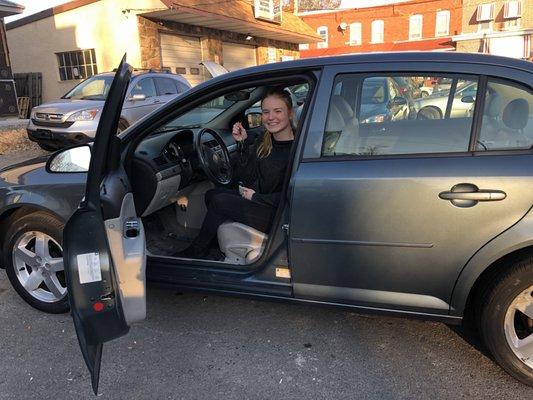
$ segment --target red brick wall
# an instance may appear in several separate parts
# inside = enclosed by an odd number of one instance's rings
[[[328,26],[328,49],[318,49],[316,44],[309,44],[309,50],[301,50],[301,57],[362,52],[406,50],[429,50],[447,47],[453,47],[450,37],[461,32],[462,14],[462,0],[414,0],[410,2],[376,7],[340,11],[331,13],[303,15],[299,16],[309,25],[315,29],[321,26]],[[436,12],[442,10],[450,10],[450,17],[449,36],[435,38],[436,22]],[[349,27],[344,33],[338,28],[342,21],[349,25],[354,22],[360,22],[362,26],[362,45],[354,46],[349,44]],[[423,18],[422,40],[409,41],[409,17],[416,14],[421,14]],[[384,20],[384,44],[371,44],[371,24],[373,20]]]

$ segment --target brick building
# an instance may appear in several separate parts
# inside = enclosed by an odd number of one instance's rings
[[[183,75],[193,86],[211,77],[199,63],[208,60],[217,62],[232,70],[264,63],[299,58],[298,44],[321,40],[316,33],[298,17],[291,13],[281,13],[273,11],[277,0],[248,1],[192,0],[76,0],[7,24],[7,39],[11,48],[13,71],[18,72],[42,72],[43,101],[57,99],[85,78],[99,72],[109,71],[116,67],[125,52],[130,64],[138,68],[167,69]]]
[[[532,60],[533,56],[533,0],[496,0],[492,1],[474,0],[463,0],[462,30],[460,35],[453,36],[458,51],[485,53]]]
[[[319,35],[323,37],[325,42],[300,46],[300,54],[302,58],[307,57],[368,52],[426,50],[424,51],[454,50],[454,45],[451,38],[461,32],[462,6],[462,0],[426,0],[396,1],[390,5],[390,1],[382,0],[388,4],[358,8],[298,13],[303,21],[316,30]],[[359,3],[351,1],[354,5]]]

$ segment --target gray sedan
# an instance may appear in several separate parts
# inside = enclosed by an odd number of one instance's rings
[[[525,384],[533,385],[533,120],[533,64],[500,57],[453,53],[390,53],[301,60],[267,65],[224,74],[186,92],[116,137],[120,109],[132,72],[124,60],[119,68],[102,114],[94,146],[80,146],[58,152],[50,157],[0,171],[0,215],[3,262],[12,285],[29,304],[46,312],[71,311],[81,350],[92,377],[93,390],[97,392],[103,343],[127,334],[132,325],[146,318],[146,281],[176,287],[293,302],[333,305],[357,310],[439,320],[451,324],[473,323],[498,365]],[[195,239],[206,213],[205,194],[215,186],[234,187],[233,169],[237,146],[230,131],[234,121],[242,121],[250,137],[267,134],[245,118],[271,86],[290,87],[305,85],[299,120],[294,120],[295,138],[279,206],[268,232],[230,221],[222,224],[210,249],[223,257],[185,258],[175,255]],[[443,118],[397,119],[364,122],[364,84],[377,78],[437,75],[446,66],[444,77],[477,84],[470,112],[454,114],[450,95]]]

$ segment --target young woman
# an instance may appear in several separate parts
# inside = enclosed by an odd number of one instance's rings
[[[232,134],[238,145],[239,156],[235,171],[234,181],[242,182],[238,189],[218,188],[212,189],[207,192],[205,197],[207,212],[199,234],[190,247],[177,255],[181,257],[196,258],[203,258],[208,254],[211,241],[216,238],[218,227],[223,223],[229,220],[242,223],[263,232],[269,232],[280,199],[292,144],[294,139],[294,132],[291,122],[294,115],[291,97],[287,91],[277,88],[270,88],[261,101],[262,121],[265,131],[256,141],[252,142],[242,124],[238,122],[234,124]]]

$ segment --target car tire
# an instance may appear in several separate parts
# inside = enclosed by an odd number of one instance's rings
[[[40,146],[43,150],[50,151],[55,151],[59,149],[56,146],[50,145],[39,143],[38,142],[39,148]]]
[[[533,257],[528,256],[517,261],[508,269],[496,277],[485,290],[481,298],[479,328],[485,344],[499,365],[515,378],[528,385],[533,386],[533,270]],[[529,342],[529,348],[522,347]],[[527,311],[527,315],[521,311]]]
[[[440,119],[443,117],[442,116],[439,110],[433,107],[422,107],[424,108],[420,109],[417,115],[417,119]]]
[[[55,217],[43,212],[34,212],[15,219],[11,221],[6,233],[3,249],[4,263],[7,275],[13,287],[23,300],[36,309],[49,313],[64,313],[69,311],[69,306],[63,265],[62,236],[64,224]]]

